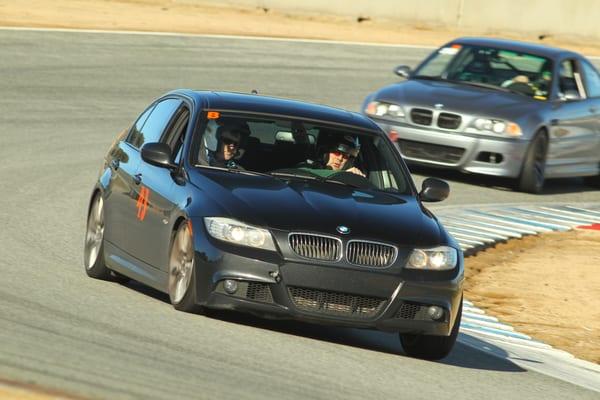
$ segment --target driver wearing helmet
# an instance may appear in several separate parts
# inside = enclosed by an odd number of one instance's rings
[[[243,154],[242,143],[249,133],[247,126],[240,124],[227,124],[220,126],[213,121],[211,121],[205,132],[200,156],[208,165],[218,167],[232,169],[244,169],[237,161]]]
[[[365,174],[359,169],[353,166],[353,161],[358,155],[360,149],[360,145],[357,138],[355,138],[349,135],[346,135],[334,141],[332,146],[329,147],[323,157],[322,162],[309,162],[310,168],[323,169],[330,169],[336,171],[353,173],[365,177]]]

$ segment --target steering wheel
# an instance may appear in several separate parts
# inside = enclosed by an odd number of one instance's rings
[[[358,188],[367,189],[371,189],[376,187],[368,179],[360,175],[353,173],[345,171],[340,171],[330,175],[327,179],[331,180],[352,186]]]

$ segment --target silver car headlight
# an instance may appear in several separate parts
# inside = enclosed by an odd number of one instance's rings
[[[378,117],[404,118],[405,114],[401,106],[394,104],[382,102],[374,101],[370,101],[367,105],[364,111],[367,115]]]
[[[490,119],[486,118],[476,118],[470,126],[477,131],[486,132],[513,137],[518,137],[522,135],[522,131],[519,125],[515,123],[501,120]]]
[[[457,250],[448,246],[440,246],[429,249],[414,249],[411,254],[405,267],[410,269],[433,270],[449,270],[456,267],[458,259]]]
[[[273,239],[269,230],[252,226],[233,219],[221,217],[205,217],[204,222],[208,232],[212,237],[220,240],[239,245],[258,248],[275,251],[276,249]]]

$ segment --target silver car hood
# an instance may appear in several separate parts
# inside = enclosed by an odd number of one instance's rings
[[[475,114],[485,116],[495,116],[507,119],[514,119],[529,112],[533,109],[538,109],[545,104],[540,101],[517,94],[490,89],[448,82],[421,80],[416,79],[402,82],[385,87],[374,94],[373,99],[398,104],[407,107],[421,107],[433,109],[436,104],[442,104],[444,111],[466,114]]]

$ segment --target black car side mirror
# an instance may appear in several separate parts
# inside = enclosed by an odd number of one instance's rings
[[[147,143],[142,147],[141,152],[141,156],[144,161],[152,165],[160,167],[167,168],[171,170],[175,170],[179,167],[170,161],[172,156],[170,147],[164,143]]]
[[[434,178],[428,178],[423,181],[422,186],[421,192],[419,194],[421,201],[428,202],[438,202],[444,200],[449,196],[450,190],[448,183],[444,181]]]
[[[394,73],[397,75],[406,79],[408,79],[411,73],[412,72],[410,67],[405,65],[401,65],[394,68]]]

